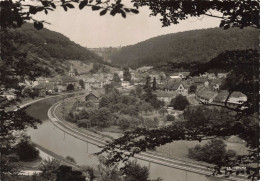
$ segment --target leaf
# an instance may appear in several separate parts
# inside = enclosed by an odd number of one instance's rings
[[[74,5],[73,5],[69,3],[65,5],[69,8],[74,8]]]
[[[80,10],[84,8],[88,3],[88,0],[83,0],[85,1],[80,2],[79,7]]]
[[[123,9],[127,12],[130,12],[130,9],[126,8]]]
[[[56,9],[56,5],[54,3],[50,3],[50,4],[52,7],[52,8]]]
[[[107,9],[105,9],[100,12],[100,16],[102,16],[106,14],[107,13]]]
[[[34,27],[38,30],[42,29],[43,27],[43,23],[39,22],[35,21],[37,22],[34,22]]]
[[[37,11],[43,11],[44,9],[44,7],[37,7]]]
[[[225,25],[225,21],[223,20],[222,20],[219,26],[220,28],[224,26]]]
[[[66,12],[67,10],[67,9],[66,5],[62,5],[63,8]]]
[[[48,14],[48,12],[45,8],[45,14]]]
[[[126,14],[122,9],[120,12],[123,18],[126,18]]]
[[[130,9],[131,12],[135,14],[138,14],[140,12],[136,9]]]
[[[46,1],[41,1],[42,5],[46,7],[47,5],[48,7],[48,2]]]
[[[95,11],[101,9],[101,7],[99,6],[92,6],[92,10]]]

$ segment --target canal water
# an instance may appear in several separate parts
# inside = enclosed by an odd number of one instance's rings
[[[49,150],[55,153],[64,157],[69,156],[74,158],[78,165],[84,165],[95,166],[99,163],[97,157],[92,155],[94,153],[99,151],[101,149],[96,146],[78,139],[72,136],[65,133],[53,125],[51,121],[49,121],[47,114],[48,110],[53,104],[62,98],[51,98],[49,99],[40,101],[33,104],[28,108],[27,107],[27,112],[32,116],[41,120],[42,120],[42,124],[39,124],[37,129],[29,128],[26,133],[31,137],[32,141]],[[224,181],[225,179],[216,178],[212,177],[206,177],[206,176],[169,167],[147,162],[148,161],[138,160],[141,165],[146,165],[150,170],[150,177],[153,178],[161,177],[165,181]]]

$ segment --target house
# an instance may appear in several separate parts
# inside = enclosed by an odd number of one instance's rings
[[[195,98],[197,98],[195,99],[203,103],[212,103],[214,99],[214,98],[219,94],[210,90],[206,90],[204,89],[202,90],[197,93]]]
[[[73,68],[73,67],[72,63],[70,66],[70,69],[68,73],[68,76],[73,77],[75,76],[75,72]]]
[[[99,93],[95,93],[91,92],[85,96],[85,101],[90,101],[97,102],[101,96],[100,95]]]
[[[144,66],[137,69],[138,74],[139,73],[146,73],[151,71],[152,68],[153,70],[153,66]]]
[[[59,93],[62,92],[63,92],[67,90],[67,86],[59,84],[60,85],[56,85],[57,89]]]
[[[202,85],[200,84],[205,85],[204,83],[208,80],[207,79],[202,77],[193,77],[192,80],[192,84],[195,85]]]
[[[205,78],[206,78],[208,77],[208,73],[206,72],[202,74],[200,74],[200,77]]]
[[[190,73],[191,72],[179,72],[177,73],[173,73],[170,77],[170,78],[175,79],[185,79],[189,77]]]
[[[16,95],[14,91],[10,90],[11,91],[2,92],[0,96],[1,97],[8,99],[6,100],[11,100],[16,99],[17,96]]]
[[[66,87],[70,84],[72,84],[74,87],[74,89],[79,89],[80,86],[78,82],[74,77],[66,76],[62,76],[60,77],[61,81],[61,84],[65,86]]]
[[[55,92],[55,88],[57,88],[54,83],[50,82],[49,82],[47,83],[46,84],[46,90],[48,93],[49,94],[53,94]]]
[[[218,72],[217,77],[221,79],[223,78],[226,78],[228,73],[219,73]]]
[[[174,73],[169,77],[172,79],[182,79],[178,73]]]
[[[220,79],[216,79],[210,82],[210,86],[213,91],[219,91],[220,90],[221,80]]]
[[[128,81],[123,81],[122,80],[121,85],[123,88],[127,88],[130,87],[130,82]]]
[[[211,80],[212,80],[216,79],[216,75],[213,73],[209,73],[208,75],[208,79]]]
[[[173,83],[168,84],[170,83],[168,83],[164,88],[164,90],[168,92],[173,91],[175,91],[179,94],[181,94],[185,96],[188,95],[188,91],[189,87],[186,83],[182,82],[175,82]]]
[[[123,71],[116,71],[114,72],[118,74],[120,78],[123,78]]]
[[[156,93],[158,101],[159,100],[164,101],[167,106],[173,98],[176,97],[176,93],[172,92],[157,91]]]
[[[240,92],[235,92],[231,93],[231,96],[230,94],[229,99],[228,97],[229,93],[227,90],[224,90],[220,91],[218,95],[215,99],[214,102],[218,103],[219,104],[224,105],[227,100],[227,106],[231,107],[235,107],[241,105],[245,102],[247,101],[247,96],[244,94]],[[228,98],[228,100],[226,99]]]
[[[40,84],[38,85],[33,88],[37,93],[39,97],[45,97],[46,93],[46,84]]]

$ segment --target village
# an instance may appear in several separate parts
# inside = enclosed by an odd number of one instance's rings
[[[224,105],[228,96],[227,106],[235,107],[241,104],[247,100],[247,97],[243,94],[239,92],[233,92],[230,96],[228,91],[221,89],[221,85],[227,76],[228,73],[217,73],[217,75],[213,73],[205,73],[202,75],[190,77],[190,72],[177,72],[168,76],[163,72],[158,72],[154,71],[152,66],[141,67],[135,70],[129,68],[129,78],[124,78],[124,71],[120,69],[111,73],[90,73],[82,75],[78,74],[74,68],[72,63],[67,75],[61,76],[59,75],[51,78],[39,77],[34,81],[29,81],[25,80],[21,85],[24,85],[24,91],[33,90],[36,92],[36,97],[44,97],[48,95],[58,94],[63,92],[82,91],[86,90],[86,97],[89,94],[95,95],[96,99],[100,99],[104,93],[104,86],[117,82],[116,87],[120,93],[127,95],[138,86],[143,87],[146,82],[146,78],[149,77],[151,82],[155,81],[156,87],[155,93],[158,99],[164,102],[167,109],[171,101],[174,98],[179,94],[188,98],[189,102],[193,105],[215,103],[213,104]],[[5,97],[9,100],[16,98],[14,94],[11,90],[2,94],[1,97]]]

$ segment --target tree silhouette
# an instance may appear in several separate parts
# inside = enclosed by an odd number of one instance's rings
[[[7,30],[10,27],[20,27],[27,21],[33,20],[35,29],[42,29],[45,21],[35,20],[32,16],[42,11],[47,13],[56,9],[56,6],[60,6],[66,11],[73,9],[76,5],[81,9],[89,7],[94,11],[100,11],[101,17],[108,12],[113,16],[119,14],[124,18],[130,13],[138,14],[138,7],[147,6],[150,8],[152,17],[158,14],[162,16],[161,21],[164,27],[172,24],[176,24],[190,16],[200,17],[204,15],[220,19],[220,27],[226,29],[230,27],[238,27],[242,28],[248,26],[259,27],[259,0],[255,1],[250,0],[246,1],[160,1],[132,0],[135,8],[128,8],[119,0],[112,1],[86,0],[81,1],[77,0],[68,1],[68,0],[55,1],[51,0],[42,0],[36,5],[25,4],[24,0],[14,1],[10,0],[0,1],[1,15],[0,27],[5,30],[1,35],[1,72],[0,76],[1,86],[4,87],[4,91],[13,88],[18,98],[22,97],[21,89],[18,85],[26,76],[33,80],[37,76],[41,75],[43,72],[26,59],[26,53],[22,52],[9,41]],[[221,61],[225,58],[232,67],[232,71],[225,84],[229,89],[229,97],[233,91],[239,90],[248,97],[247,101],[234,108],[228,106],[227,101],[222,105],[213,105],[215,106],[224,107],[229,111],[235,113],[232,121],[223,122],[216,124],[204,122],[200,127],[193,127],[185,122],[174,122],[172,126],[159,129],[149,130],[139,128],[131,132],[127,132],[124,136],[115,140],[104,148],[101,152],[112,152],[112,156],[108,163],[115,163],[128,158],[139,152],[164,144],[177,140],[200,140],[218,136],[226,136],[237,135],[242,138],[245,139],[251,151],[245,158],[251,158],[250,163],[257,161],[258,155],[258,133],[255,129],[259,126],[256,114],[258,110],[258,53],[247,49],[247,51],[235,51],[222,54],[218,57]],[[28,125],[35,126],[36,120],[27,115],[23,109],[18,109],[18,111],[7,111],[6,108],[19,100],[17,99],[10,101],[4,99],[1,103],[1,136],[1,178],[3,181],[3,174],[12,172],[14,167],[9,162],[8,155],[11,149],[10,143],[16,139],[12,136],[12,132],[16,130],[24,130]],[[202,72],[209,69],[208,64],[198,67],[196,72]],[[62,176],[63,171],[69,172],[72,170],[68,168],[61,168],[59,174]],[[258,175],[258,169],[254,169],[252,178]],[[218,12],[222,15],[213,15],[210,10]],[[81,177],[81,174],[75,173],[74,175]],[[129,154],[124,150],[132,150]],[[210,66],[216,66],[213,61]],[[238,164],[244,161],[240,158]],[[71,177],[75,180],[76,177]]]

